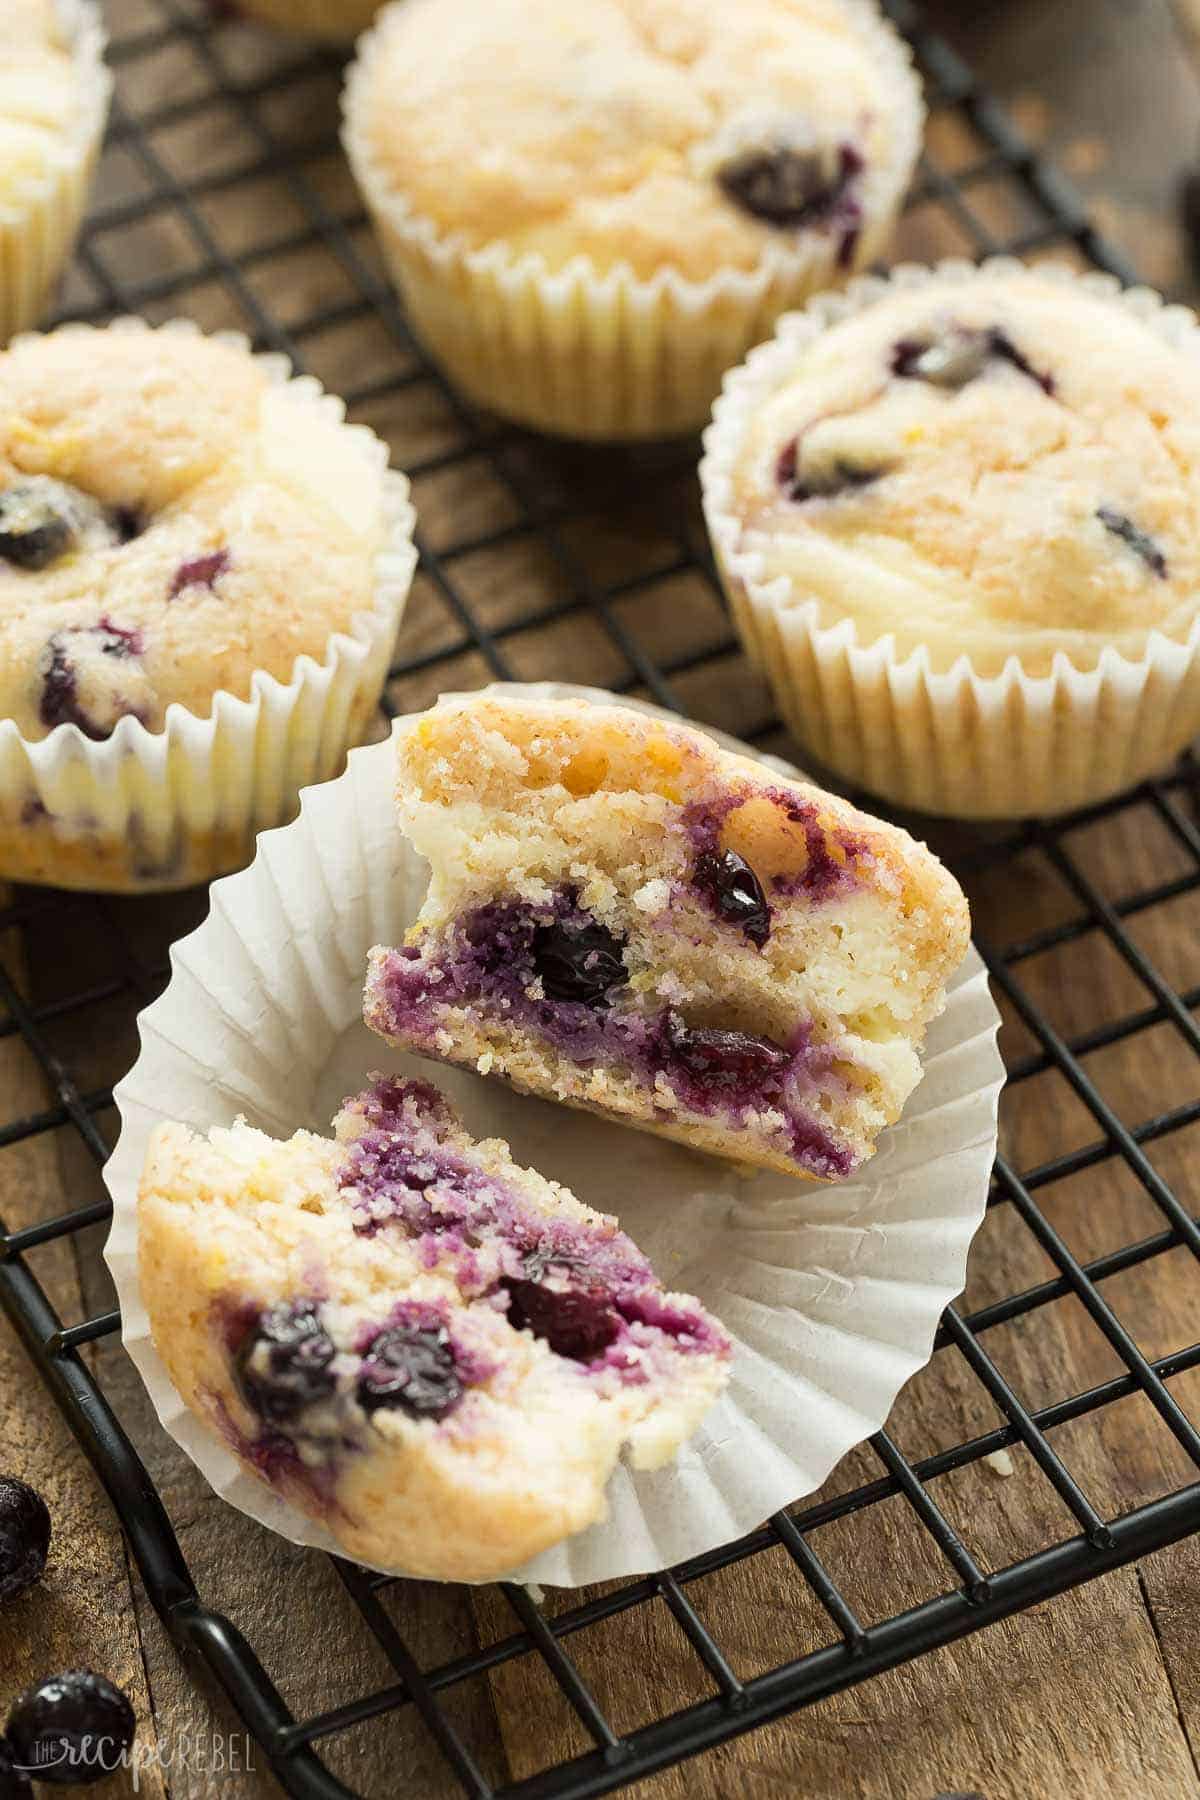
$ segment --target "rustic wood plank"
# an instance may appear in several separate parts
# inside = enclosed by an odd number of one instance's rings
[[[0,1329],[0,1390],[9,1396],[3,1471],[28,1482],[43,1495],[52,1516],[51,1552],[43,1581],[4,1609],[0,1622],[0,1702],[3,1706],[24,1687],[50,1673],[79,1666],[96,1667],[129,1694],[138,1718],[138,1747],[149,1752],[156,1744],[155,1722],[133,1609],[128,1555],[108,1500],[84,1461],[67,1426],[8,1325]],[[52,1138],[37,1137],[9,1146],[0,1159],[0,1215],[11,1230],[56,1217],[66,1203]],[[48,1098],[44,1078],[19,1037],[0,1038],[0,1086],[9,1119],[40,1111]],[[31,1254],[30,1265],[62,1319],[69,1324],[82,1315],[81,1277],[71,1243],[61,1238]],[[11,978],[23,985],[27,973],[15,930],[0,933],[0,955]],[[126,1769],[115,1776],[106,1791],[115,1795],[134,1793],[134,1772]],[[152,1766],[142,1771],[142,1791],[154,1796],[165,1792],[159,1772]],[[0,888],[0,908],[11,900],[11,890]]]
[[[1063,1792],[1170,1800],[1200,1791],[1192,1749],[1200,1734],[1200,1551],[1192,1542],[641,1785],[643,1793],[925,1800],[940,1792],[980,1792],[990,1800],[1056,1800]],[[612,455],[517,442],[496,466],[475,454],[416,481],[423,530],[514,675],[624,683],[637,675],[594,611],[557,612],[580,568],[596,586],[640,582],[610,615],[655,660],[718,650],[727,631],[711,592],[697,575],[663,575],[679,555],[678,517],[697,540],[694,482],[685,471],[665,496],[659,452]],[[931,11],[1017,109],[1028,132],[1066,162],[1114,233],[1154,279],[1182,293],[1195,285],[1170,209],[1176,177],[1193,151],[1194,87],[1174,51],[1167,0],[1138,0],[1136,23],[1119,0],[960,8],[940,0]],[[304,174],[349,234],[337,252],[303,239],[312,217],[286,175],[213,186],[196,203],[201,229],[160,208],[97,242],[101,261],[128,283],[166,275],[181,284],[147,311],[256,330],[259,305],[296,332],[308,366],[342,392],[398,381],[415,367],[411,351],[386,320],[358,313],[304,332],[312,307],[354,301],[354,258],[379,271],[348,176],[332,148],[337,80],[332,68],[274,92],[256,111],[274,146],[321,147]],[[0,1668],[13,1684],[64,1660],[93,1659],[131,1689],[146,1733],[150,1695],[163,1746],[230,1728],[228,1713],[195,1688],[126,1567],[113,1515],[7,1332],[0,1334],[0,1373],[20,1396],[12,1462],[47,1492],[62,1525],[48,1584],[0,1619]],[[327,1707],[388,1680],[388,1671],[326,1565],[227,1511],[157,1428],[133,1371],[115,1346],[94,1352],[108,1390],[158,1482],[204,1595],[245,1629],[298,1712]],[[618,1730],[704,1696],[710,1684],[661,1600],[572,1638],[567,1645]],[[830,1627],[781,1548],[694,1585],[688,1596],[742,1677],[830,1640]],[[454,1721],[493,1779],[520,1776],[587,1745],[537,1659],[523,1657],[452,1700]],[[813,1544],[867,1622],[942,1590],[952,1577],[902,1499],[816,1532]],[[1054,1444],[1099,1510],[1124,1510],[1192,1477],[1187,1460],[1143,1399],[1132,1399],[1055,1433]],[[985,1568],[999,1566],[1075,1528],[1022,1450],[1010,1478],[982,1465],[939,1480],[933,1494]],[[1104,1379],[1121,1365],[1073,1299],[986,1335],[985,1346],[1026,1403],[1035,1406]],[[195,908],[187,902],[118,905],[103,928],[84,908],[73,941],[32,936],[30,972],[40,1002],[121,963],[122,933],[150,962]],[[123,103],[137,113],[213,91],[212,47],[242,82],[287,68],[295,47],[244,28],[176,43],[122,72]],[[1021,978],[1068,1036],[1148,1001],[1120,954],[1095,935],[1022,966]],[[1039,1193],[1048,1217],[1083,1258],[1152,1233],[1160,1221],[1131,1173],[1113,1159]],[[1108,1099],[1131,1121],[1195,1098],[1196,1059],[1168,1024],[1088,1060]],[[913,1458],[995,1424],[994,1407],[955,1354],[943,1351],[901,1396],[889,1429]],[[363,1792],[448,1793],[446,1772],[409,1711],[329,1743],[330,1765]],[[515,1628],[504,1598],[402,1583],[385,1603],[423,1663],[461,1654]],[[1104,1290],[1149,1356],[1193,1338],[1195,1269],[1179,1250],[1110,1281]],[[69,1132],[7,1148],[0,1158],[0,1212],[24,1220],[99,1191],[95,1169]],[[408,708],[490,675],[435,583],[422,577],[405,622],[409,654],[457,654],[395,684],[394,702]],[[174,178],[216,177],[258,158],[265,144],[243,109],[215,101],[154,134],[153,152]],[[1098,1128],[1056,1074],[1040,1075],[1005,1097],[1005,1146],[1023,1167],[1096,1140]],[[1161,824],[1145,811],[1082,834],[1072,850],[1109,897],[1185,867]],[[401,464],[455,451],[469,440],[453,401],[427,380],[365,400],[356,413],[388,436]],[[1033,853],[974,894],[981,925],[1007,941],[1078,910],[1047,861]],[[673,681],[682,706],[733,731],[754,731],[771,713],[765,686],[732,654],[717,654]],[[111,1082],[133,1056],[133,998],[56,1021],[52,1040],[84,1088]],[[991,1213],[973,1253],[967,1306],[984,1304],[1054,1272],[1008,1206]],[[1196,898],[1191,896],[1133,922],[1131,932],[1171,982],[1195,984]],[[39,1253],[38,1267],[69,1316],[106,1303],[97,1242]],[[897,252],[932,257],[975,246],[939,208],[923,207],[904,224]],[[997,238],[1038,224],[1014,190],[984,182],[971,192],[974,217]],[[25,1051],[0,1040],[0,1076],[13,1112],[46,1104],[46,1089]],[[978,157],[979,142],[957,114],[932,119],[930,153],[951,173]],[[262,1767],[250,1778],[176,1768],[169,1784],[180,1795],[274,1792]],[[146,192],[153,175],[127,147],[107,153],[101,187],[110,201]],[[1155,1164],[1190,1199],[1190,1130],[1155,1144]],[[574,508],[551,553],[520,524],[530,504]],[[111,0],[116,30],[148,29],[162,19],[152,0]],[[105,301],[104,276],[76,270],[66,292],[78,307]],[[880,1472],[864,1449],[834,1474],[830,1493]],[[294,244],[231,273],[227,258],[284,239]],[[1011,1057],[1030,1050],[1029,1034],[1010,1018],[1004,1044]],[[456,555],[455,548],[495,530],[509,534],[495,547]],[[225,261],[202,283],[206,233]],[[1184,1405],[1200,1396],[1195,1376],[1171,1384]],[[575,1598],[548,1596],[551,1614]]]

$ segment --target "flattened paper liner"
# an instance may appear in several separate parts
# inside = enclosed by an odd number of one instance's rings
[[[750,1176],[665,1140],[525,1096],[464,1070],[435,1071],[475,1134],[507,1137],[518,1158],[569,1184],[585,1202],[616,1213],[669,1287],[692,1291],[721,1318],[736,1343],[732,1383],[674,1464],[647,1475],[620,1465],[609,1487],[609,1519],[515,1571],[515,1578],[566,1587],[658,1569],[737,1537],[820,1486],[844,1454],[884,1424],[900,1386],[928,1360],[942,1309],[963,1288],[968,1248],[985,1210],[1003,1071],[994,1040],[999,1021],[979,958],[971,951],[928,1038],[925,1079],[859,1179],[824,1187],[765,1172]],[[426,868],[400,834],[393,815],[394,751],[389,743],[355,751],[341,779],[306,791],[295,823],[262,836],[254,864],[214,885],[209,919],[173,949],[170,987],[140,1018],[142,1054],[115,1093],[123,1130],[106,1172],[115,1212],[106,1254],[120,1296],[124,1343],[142,1375],[163,1425],[225,1500],[293,1541],[337,1552],[333,1538],[254,1479],[182,1403],[153,1347],[136,1277],[136,1192],[149,1134],[163,1118],[203,1130],[238,1117],[282,1137],[301,1127],[325,1130],[342,1097],[361,1089],[370,1070],[430,1068],[389,1049],[360,1023],[361,989],[369,947],[399,939],[425,897]],[[608,694],[546,685],[514,690],[536,697],[566,692],[612,702]]]

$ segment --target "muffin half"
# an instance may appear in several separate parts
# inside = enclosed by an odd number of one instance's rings
[[[730,1344],[719,1327],[689,1296],[667,1293],[615,1220],[587,1209],[566,1190],[515,1164],[501,1141],[473,1142],[443,1098],[425,1083],[378,1079],[337,1117],[335,1141],[301,1132],[282,1144],[242,1124],[198,1138],[181,1126],[160,1126],[151,1145],[139,1198],[139,1274],[155,1344],[181,1396],[250,1470],[303,1512],[322,1521],[350,1555],[416,1575],[457,1580],[492,1580],[605,1515],[604,1489],[624,1446],[636,1467],[658,1467],[682,1444],[727,1380]]]
[[[863,1163],[920,1078],[920,1040],[968,943],[967,905],[954,881],[923,846],[832,796],[718,748],[704,734],[621,707],[577,700],[538,701],[485,694],[445,700],[399,738],[401,826],[433,867],[429,895],[406,944],[372,952],[364,1012],[369,1025],[396,1046],[508,1078],[519,1088],[597,1111],[733,1159],[820,1180],[843,1177]]]

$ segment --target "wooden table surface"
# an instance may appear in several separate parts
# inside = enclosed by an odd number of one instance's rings
[[[640,1785],[645,1796],[914,1800],[964,1793],[1000,1800],[1110,1795],[1115,1800],[1174,1800],[1200,1794],[1200,1540],[1169,1550]],[[931,11],[1011,104],[1025,129],[1071,171],[1108,229],[1151,278],[1185,294],[1194,278],[1172,208],[1175,186],[1196,145],[1196,89],[1164,0],[1050,0],[967,6],[946,1]],[[191,1683],[144,1596],[109,1505],[9,1330],[0,1325],[0,1386],[8,1398],[7,1466],[42,1489],[56,1519],[55,1551],[47,1579],[0,1618],[0,1699],[46,1671],[86,1663],[109,1672],[136,1700],[142,1741],[174,1764],[141,1772],[143,1791],[254,1796],[276,1791],[268,1774],[208,1770],[213,1735],[233,1722]],[[298,1716],[389,1680],[326,1560],[295,1549],[223,1507],[161,1431],[118,1344],[92,1354],[164,1497],[203,1596],[245,1630]],[[3,934],[0,954],[85,1094],[105,1089],[134,1056],[136,995],[54,1016],[54,1001],[121,969],[131,944],[152,964],[202,910],[196,895],[161,903],[124,901]],[[780,1549],[697,1582],[688,1593],[741,1677],[750,1676],[829,1639],[828,1627]],[[706,1683],[665,1607],[656,1602],[573,1638],[571,1651],[618,1730],[702,1697]],[[493,1778],[516,1779],[587,1746],[540,1663],[527,1656],[506,1665],[450,1706],[457,1725]],[[1054,1444],[1101,1513],[1127,1510],[1186,1481],[1194,1471],[1145,1402],[1134,1397],[1054,1432]],[[948,1587],[949,1574],[899,1498],[817,1533],[818,1550],[867,1624]],[[997,1567],[1071,1532],[1074,1524],[1023,1451],[1014,1451],[1011,1475],[981,1462],[937,1482],[937,1498],[984,1567]],[[988,1334],[988,1349],[1028,1407],[1043,1405],[1118,1374],[1117,1359],[1076,1302],[1066,1300]],[[1068,1037],[1147,1002],[1132,971],[1096,932],[1024,966],[1025,983]],[[1149,1234],[1159,1221],[1121,1162],[1109,1158],[1047,1192],[1046,1212],[1082,1259]],[[1197,1063],[1167,1023],[1089,1057],[1088,1068],[1123,1118],[1135,1121],[1197,1098]],[[0,1154],[0,1214],[20,1226],[100,1191],[96,1169],[67,1127],[6,1146]],[[331,1765],[363,1792],[425,1796],[451,1792],[442,1762],[409,1710],[330,1744]],[[913,1458],[992,1427],[997,1416],[961,1359],[942,1354],[904,1390],[888,1429]],[[1107,1281],[1104,1292],[1147,1356],[1194,1341],[1200,1284],[1182,1249]],[[386,1602],[426,1667],[514,1629],[503,1595],[406,1584]],[[1147,809],[1076,834],[1071,849],[1102,893],[1112,898],[1183,872],[1182,855]],[[1005,1144],[1022,1169],[1094,1140],[1097,1127],[1053,1072],[1005,1096]],[[1032,853],[971,891],[980,927],[1001,943],[1077,910],[1046,861]],[[974,1249],[966,1305],[972,1308],[1042,1280],[1054,1270],[1007,1206],[991,1211]],[[203,214],[218,243],[234,252],[287,224],[287,186],[269,178],[212,192]],[[580,618],[516,638],[523,675],[614,680],[601,635]],[[33,1266],[68,1321],[107,1303],[99,1235],[35,1252]],[[421,481],[416,496],[430,543],[484,530],[502,518],[500,498],[460,474]],[[251,266],[252,290],[289,319],[337,292],[336,271],[320,247]],[[1193,892],[1134,921],[1135,939],[1179,989],[1197,984],[1197,897]],[[682,685],[689,707],[735,732],[766,716],[763,690],[730,659],[705,666]],[[518,544],[459,569],[483,618],[502,624],[516,583],[525,596],[551,580],[532,548]],[[391,438],[400,464],[436,447],[443,418],[415,389],[363,410]],[[194,252],[171,214],[137,223],[119,247],[122,273],[180,268]],[[375,349],[369,320],[306,345],[313,368],[334,388],[366,380]],[[0,1036],[4,1117],[39,1112],[53,1097],[19,1037]],[[709,630],[698,596],[663,591],[639,624],[661,655],[680,648],[680,632]],[[210,326],[244,323],[224,286],[181,281],[156,315],[184,307]],[[217,152],[225,127],[209,113],[181,123],[162,156],[192,169]],[[1195,1211],[1193,1133],[1180,1132],[1155,1147],[1156,1165]],[[446,643],[445,615],[427,581],[419,581],[407,627],[414,651]],[[396,697],[407,707],[484,675],[476,658],[406,680]],[[633,511],[613,545],[594,521],[587,555],[653,554],[655,522]],[[197,60],[194,46],[138,66],[156,96],[186,93]],[[309,171],[335,207],[354,202],[332,153]],[[123,31],[161,19],[152,0],[117,0],[108,10]],[[834,1473],[831,1494],[880,1473],[866,1449]],[[137,194],[136,173],[113,151],[103,171],[108,194]],[[909,220],[903,248],[931,255],[943,247],[929,221]],[[1032,1043],[1020,1023],[1006,1016],[1003,1049],[1019,1057]],[[96,270],[71,276],[73,304],[96,302]],[[1194,1412],[1200,1377],[1182,1377],[1171,1389]],[[238,57],[270,56],[261,40],[237,34]],[[291,125],[314,131],[299,95]]]

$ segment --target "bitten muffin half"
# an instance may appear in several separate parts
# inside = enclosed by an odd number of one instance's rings
[[[565,1189],[515,1165],[502,1141],[473,1142],[443,1098],[425,1083],[376,1078],[374,1087],[342,1108],[333,1141],[302,1132],[283,1144],[241,1124],[200,1138],[180,1126],[160,1126],[151,1144],[139,1198],[139,1275],[154,1342],[180,1395],[252,1472],[301,1511],[325,1524],[349,1555],[415,1575],[462,1580],[495,1579],[605,1515],[605,1485],[624,1446],[636,1467],[658,1467],[683,1443],[728,1378],[729,1343],[719,1326],[689,1296],[667,1293],[615,1220],[587,1209]]]
[[[586,1107],[730,1158],[816,1179],[843,1178],[863,1163],[920,1078],[919,1044],[968,943],[968,907],[954,880],[923,846],[828,794],[717,747],[705,734],[622,707],[579,700],[539,701],[486,694],[445,700],[399,737],[400,824],[433,869],[429,895],[406,944],[373,951],[364,1004],[367,1023],[394,1045],[505,1077],[524,1090]]]
[[[387,9],[361,44],[346,96],[346,148],[414,326],[472,399],[544,430],[590,438],[635,438],[695,431],[703,423],[724,370],[768,331],[778,312],[875,259],[886,242],[918,153],[924,109],[907,50],[871,0],[742,0],[730,7],[689,0],[405,0]]]
[[[387,473],[385,447],[309,381],[289,381],[283,360],[253,357],[242,339],[205,338],[194,330],[114,326],[22,338],[0,357],[0,876],[117,888],[183,884],[248,859],[256,831],[291,815],[300,784],[335,774],[349,744],[360,740],[376,707],[412,566],[411,519],[404,478]]]
[[[1008,263],[901,270],[795,315],[728,380],[707,439],[703,474],[706,514],[737,621],[800,742],[850,781],[911,807],[979,816],[1062,810],[1098,800],[1161,766],[1200,729],[1200,333],[1192,316],[1143,290],[1123,295],[1113,283]]]

